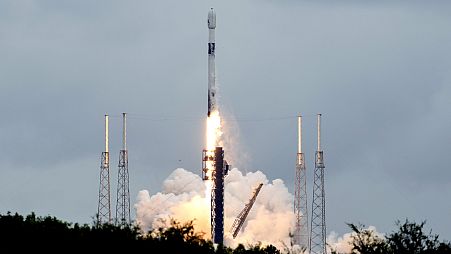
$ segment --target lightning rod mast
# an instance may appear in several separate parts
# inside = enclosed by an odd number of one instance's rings
[[[98,201],[97,224],[111,223],[112,220],[111,215],[110,192],[110,185],[109,162],[109,139],[108,141],[109,136],[108,132],[109,126],[108,119],[109,121],[109,117],[106,113],[105,118],[105,151],[101,155],[100,176],[99,197]]]
[[[118,172],[117,198],[116,207],[116,222],[120,225],[125,225],[130,224],[131,220],[130,213],[130,203],[129,182],[128,159],[128,152],[126,142],[126,113],[123,113],[123,133],[122,139],[123,147],[120,151],[119,159]]]
[[[325,200],[324,177],[324,169],[323,152],[321,149],[321,141],[320,137],[321,131],[321,114],[317,114],[317,149],[315,158],[315,162],[314,181],[313,190],[312,213],[311,228],[309,252],[311,254],[326,254],[326,233],[325,210]]]
[[[307,250],[309,238],[308,221],[307,197],[306,182],[306,170],[304,153],[302,151],[302,116],[298,116],[298,147],[296,164],[295,193],[294,205],[295,221],[295,230],[293,235],[294,239],[294,244],[299,245],[302,249]]]

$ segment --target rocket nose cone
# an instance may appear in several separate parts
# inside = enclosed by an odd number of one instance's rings
[[[211,29],[215,29],[216,27],[216,16],[215,12],[213,8],[211,8],[211,9],[208,13],[208,28]]]

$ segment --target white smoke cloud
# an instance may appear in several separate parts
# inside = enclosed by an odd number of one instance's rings
[[[329,247],[329,252],[330,254],[330,250],[334,250],[339,254],[347,254],[352,252],[353,244],[352,246],[353,238],[356,234],[355,232],[350,233],[346,233],[342,236],[338,236],[338,234],[337,233],[332,231],[327,238],[327,242]],[[377,231],[376,227],[372,226],[369,226],[366,230],[370,231],[374,234],[373,235],[379,238],[384,238],[384,234]]]
[[[332,231],[327,238],[327,242],[329,246],[329,249],[335,250],[338,253],[351,253],[352,249],[352,235],[354,235],[354,233],[347,233],[342,236],[338,236],[337,232]]]
[[[225,245],[235,247],[238,243],[249,244],[261,243],[265,245],[272,244],[281,249],[285,246],[290,246],[289,230],[293,228],[294,218],[292,205],[293,197],[288,191],[282,180],[277,179],[270,182],[261,171],[251,172],[244,175],[234,167],[225,178],[225,216],[224,221]],[[210,238],[210,201],[206,191],[205,182],[197,175],[178,167],[164,182],[163,191],[152,195],[146,190],[140,191],[135,206],[137,217],[137,221],[142,229],[146,231],[165,225],[162,219],[168,220],[173,218],[180,222],[194,221],[196,231],[205,232],[205,237]],[[254,190],[260,183],[264,184],[240,232],[234,240],[229,231],[236,217],[242,210],[251,197]]]

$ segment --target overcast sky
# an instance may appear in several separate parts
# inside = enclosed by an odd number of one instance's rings
[[[309,173],[309,198],[311,194],[315,144],[315,113],[323,113],[323,146],[326,169],[327,231],[348,232],[345,221],[373,225],[383,232],[392,231],[396,219],[427,220],[427,225],[444,238],[451,239],[451,106],[451,1],[292,1],[288,0],[218,1],[80,1],[12,0],[0,2],[0,213],[8,211],[56,216],[64,220],[90,223],[97,210],[100,156],[103,149],[103,114],[111,114],[111,144],[112,200],[116,199],[117,167],[120,144],[121,112],[129,112],[128,132],[130,185],[133,205],[139,190],[147,189],[152,193],[159,191],[163,180],[178,166],[200,174],[207,105],[207,11],[214,6],[217,13],[217,69],[221,108],[230,130],[227,134],[236,140],[232,164],[243,171],[262,170],[270,179],[281,178],[292,192],[296,154],[296,114],[304,114],[304,145]]]

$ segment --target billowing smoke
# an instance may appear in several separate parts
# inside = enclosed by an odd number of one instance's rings
[[[252,172],[243,175],[238,169],[234,168],[229,173],[225,179],[225,216],[224,221],[225,245],[235,247],[238,243],[249,244],[272,244],[279,248],[290,245],[289,230],[293,229],[294,221],[292,204],[293,198],[282,180],[278,179],[271,181],[260,171]],[[162,191],[152,195],[146,190],[139,191],[136,207],[137,221],[142,229],[146,231],[163,226],[167,226],[171,218],[181,222],[194,221],[196,231],[204,232],[206,238],[210,238],[210,200],[206,192],[205,184],[199,176],[179,167],[164,181]],[[252,196],[254,190],[260,183],[264,184],[240,232],[234,240],[229,231],[236,217],[241,211]]]
[[[347,233],[342,236],[337,236],[339,235],[335,232],[331,232],[327,238],[327,241],[329,249],[336,251],[336,253],[351,253],[352,249],[352,237],[353,233]]]
[[[327,241],[329,249],[335,251],[335,253],[342,254],[347,254],[352,252],[353,244],[352,246],[353,238],[356,234],[355,232],[350,233],[346,233],[342,236],[338,236],[338,234],[334,232],[331,232],[327,238]],[[373,235],[379,238],[384,238],[384,234],[378,232],[374,226],[370,226],[366,229],[363,229],[373,233]]]

